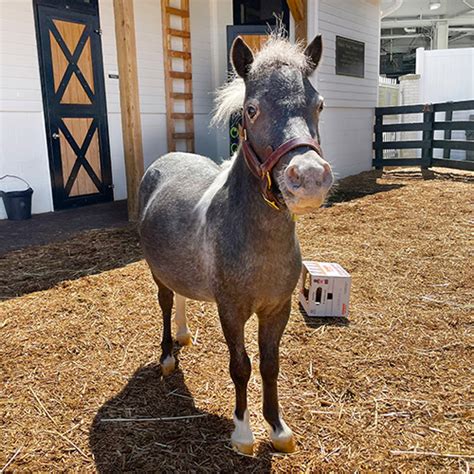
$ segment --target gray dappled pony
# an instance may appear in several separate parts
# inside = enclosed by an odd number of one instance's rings
[[[241,146],[235,156],[220,166],[207,157],[180,152],[170,153],[156,160],[145,173],[140,188],[140,233],[143,250],[158,288],[158,298],[163,314],[163,331],[161,365],[164,376],[175,368],[171,322],[173,294],[177,293],[176,306],[177,341],[184,346],[192,342],[185,315],[185,298],[215,302],[230,355],[230,373],[235,386],[236,402],[234,417],[235,428],[231,437],[232,445],[242,453],[252,453],[254,441],[247,408],[247,386],[251,371],[251,364],[244,345],[244,325],[253,313],[257,314],[261,374],[263,382],[263,414],[270,427],[271,440],[277,450],[290,453],[296,448],[293,434],[281,417],[278,403],[277,380],[279,369],[279,343],[289,317],[291,297],[300,273],[301,259],[293,215],[309,212],[321,206],[333,181],[331,169],[315,140],[319,141],[318,120],[324,102],[307,78],[319,64],[322,51],[321,36],[316,37],[304,50],[276,35],[255,55],[240,37],[235,40],[231,53],[232,63],[238,76],[218,91],[215,120],[225,123],[234,112],[243,111]]]

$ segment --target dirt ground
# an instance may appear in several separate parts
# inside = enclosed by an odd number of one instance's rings
[[[472,244],[468,228],[472,221],[473,176],[436,173],[423,179],[416,171],[392,171],[380,178],[373,172],[343,180],[331,200],[332,205],[298,221],[303,258],[339,262],[353,275],[350,320],[304,319],[294,298],[292,315],[281,345],[280,398],[285,419],[297,436],[298,451],[290,456],[272,452],[261,412],[261,396],[255,319],[247,325],[247,339],[253,367],[249,390],[249,407],[257,444],[255,457],[238,456],[229,446],[234,389],[228,373],[227,351],[213,304],[189,303],[189,320],[196,344],[179,350],[179,370],[164,380],[158,365],[161,324],[154,286],[132,228],[90,231],[64,241],[8,253],[0,261],[1,394],[0,415],[0,467],[12,472],[255,472],[454,471],[469,472],[474,460],[473,436],[473,363]],[[158,418],[154,421],[122,421],[140,418]]]

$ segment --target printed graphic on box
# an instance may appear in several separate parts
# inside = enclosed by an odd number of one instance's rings
[[[300,282],[300,292],[299,299],[301,304],[308,316],[325,317],[348,317],[351,279],[349,273],[336,263],[307,261],[303,261],[303,267]]]

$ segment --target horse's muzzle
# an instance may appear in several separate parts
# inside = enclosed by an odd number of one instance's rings
[[[294,157],[290,162],[284,173],[284,178],[286,190],[289,195],[286,200],[288,206],[292,212],[301,214],[312,211],[322,205],[328,192],[332,185],[334,180],[332,171],[330,165],[325,160],[318,156],[313,151],[305,154]]]

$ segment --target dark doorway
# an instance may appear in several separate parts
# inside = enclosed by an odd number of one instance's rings
[[[36,26],[48,148],[54,205],[54,209],[59,209],[113,200],[112,182],[101,42],[97,0],[34,0]]]
[[[286,0],[233,0],[233,19],[234,25],[268,25],[275,26],[277,22],[277,17],[281,19],[286,30],[289,31],[290,17],[289,9]]]

